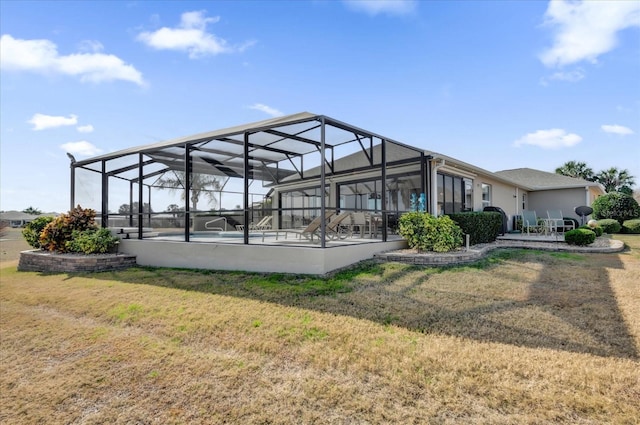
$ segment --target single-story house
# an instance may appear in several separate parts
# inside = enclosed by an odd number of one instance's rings
[[[19,227],[24,227],[28,223],[39,217],[43,217],[48,216],[55,217],[59,214],[55,213],[45,213],[37,215],[25,213],[20,211],[12,211],[0,212],[0,222],[7,223],[8,226],[16,228]]]
[[[589,203],[604,190],[596,184],[535,170],[511,170],[494,173],[445,155],[417,148],[323,115],[304,112],[113,152],[79,161],[71,157],[71,206],[79,205],[99,211],[99,219],[104,226],[121,227],[124,221],[130,229],[119,229],[131,237],[121,244],[121,250],[138,255],[139,264],[187,267],[302,272],[323,274],[368,257],[375,253],[404,246],[404,241],[392,232],[399,215],[413,207],[417,199],[424,200],[424,209],[435,215],[466,211],[481,211],[488,206],[500,207],[509,218],[509,228],[523,209],[535,209],[541,216],[549,209],[561,209],[566,216],[574,216],[573,208]],[[366,213],[368,232],[353,232],[350,238],[337,240],[329,237],[326,223],[322,220],[315,243],[300,238],[301,231],[318,217],[333,212]],[[166,204],[171,204],[174,228],[157,229],[158,218]],[[257,230],[251,225],[270,215],[269,228]],[[130,205],[126,215],[112,213],[123,203]],[[203,199],[209,199],[214,207],[203,209]]]

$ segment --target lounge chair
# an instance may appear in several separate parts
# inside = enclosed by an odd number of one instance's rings
[[[524,232],[525,228],[528,235],[532,229],[535,233],[540,233],[543,228],[544,227],[539,224],[539,220],[537,216],[535,211],[523,210],[522,219],[522,228]]]
[[[321,215],[312,220],[306,228],[302,229],[283,229],[263,230],[262,233],[263,234],[262,241],[264,242],[265,235],[271,233],[275,233],[277,241],[280,234],[283,233],[286,239],[288,234],[291,233],[295,234],[299,237],[303,237],[313,242],[314,240],[314,235],[317,236],[318,242],[320,238],[321,224],[322,220]],[[325,211],[325,221],[330,219],[334,215],[334,211]]]
[[[326,224],[325,229],[325,237],[328,239],[344,239],[351,234],[351,212],[343,212],[339,214],[331,217],[330,221]],[[348,218],[349,220],[349,225],[342,223]]]
[[[262,218],[258,223],[250,223],[249,226],[249,230],[266,230],[271,229],[271,225],[272,217],[271,215],[267,215]],[[244,225],[240,224],[235,226],[237,231],[243,231],[244,229]]]
[[[565,219],[561,210],[548,210],[547,213],[548,217],[548,221],[551,231],[556,232],[564,233],[565,230],[571,230],[575,228],[575,225],[573,221],[569,219]]]

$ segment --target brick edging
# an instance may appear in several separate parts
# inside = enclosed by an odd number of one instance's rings
[[[20,271],[43,272],[96,272],[122,269],[136,266],[136,256],[124,254],[108,254],[88,255],[66,254],[53,253],[39,250],[21,252],[17,270]]]
[[[583,247],[554,242],[548,243],[537,242],[533,243],[522,241],[498,241],[478,249],[473,249],[451,253],[428,253],[424,254],[416,253],[403,253],[395,251],[376,254],[373,258],[380,261],[399,262],[420,265],[432,265],[434,266],[464,264],[480,260],[485,257],[492,251],[498,249],[517,248],[550,251],[558,251],[580,253],[615,253],[624,250],[624,243],[621,241],[611,240],[609,247]]]

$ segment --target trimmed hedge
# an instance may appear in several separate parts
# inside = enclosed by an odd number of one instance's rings
[[[621,225],[620,224],[617,220],[613,219],[602,219],[597,221],[598,226],[602,228],[605,233],[610,234],[619,233],[621,229]]]
[[[470,244],[473,245],[481,243],[489,243],[495,241],[502,229],[502,215],[497,212],[466,212],[458,213],[448,214],[451,219],[460,227],[463,233],[470,235]]]
[[[640,234],[640,219],[631,219],[633,220],[628,220],[623,223],[622,230],[623,233],[634,234]]]
[[[604,232],[602,228],[602,227],[599,226],[591,227],[587,225],[584,225],[577,228],[582,229],[584,229],[593,231],[596,235],[596,237],[598,237],[602,236]]]
[[[590,244],[594,242],[596,238],[596,234],[592,230],[579,228],[566,232],[564,238],[567,243],[571,245],[585,246]]]

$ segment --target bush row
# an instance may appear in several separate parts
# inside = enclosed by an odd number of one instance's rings
[[[449,214],[449,216],[461,229],[463,233],[470,235],[470,244],[473,245],[481,243],[487,243],[495,241],[497,237],[500,233],[502,228],[502,215],[497,212],[466,212],[464,213],[457,213]]]

